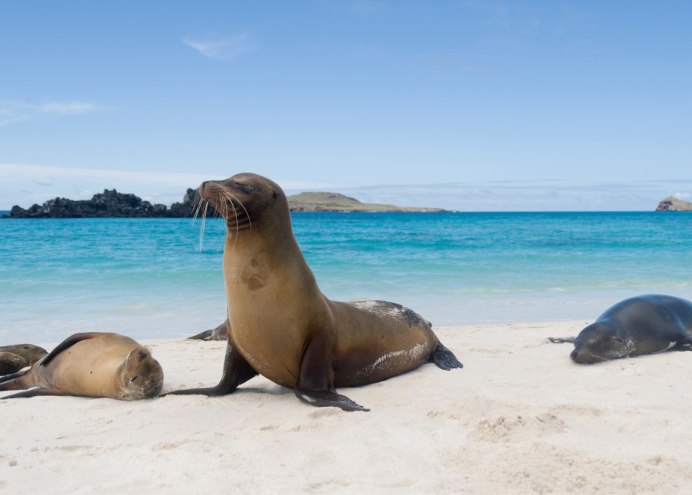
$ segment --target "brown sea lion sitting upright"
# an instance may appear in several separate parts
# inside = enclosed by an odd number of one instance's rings
[[[67,338],[48,354],[27,370],[0,378],[0,391],[26,389],[30,390],[2,398],[30,397],[42,395],[65,395],[91,397],[107,397],[123,400],[130,400],[155,397],[160,393],[163,382],[163,372],[159,363],[153,358],[148,350],[129,337],[112,333],[79,333]]]
[[[259,374],[280,385],[294,389],[300,399],[315,406],[333,406],[348,410],[367,410],[336,391],[335,387],[364,385],[387,379],[413,369],[430,360],[444,370],[463,367],[452,352],[443,346],[432,331],[430,323],[411,310],[395,303],[381,301],[337,302],[323,295],[293,236],[289,208],[285,194],[275,182],[257,175],[246,173],[236,175],[226,180],[204,182],[199,189],[199,195],[226,219],[227,231],[223,261],[228,311],[228,344],[221,381],[213,388],[176,391],[172,393],[219,395],[231,393],[241,384]]]

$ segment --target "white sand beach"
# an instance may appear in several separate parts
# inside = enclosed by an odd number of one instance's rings
[[[288,390],[256,376],[234,394],[220,398],[173,396],[138,402],[64,397],[45,397],[0,401],[3,432],[0,436],[0,492],[9,494],[50,493],[310,493],[692,493],[692,353],[672,352],[587,366],[574,365],[568,358],[572,345],[547,343],[546,337],[576,335],[586,322],[568,322],[436,328],[436,333],[464,364],[464,369],[445,372],[430,364],[386,382],[339,391],[372,410],[368,412],[346,412],[333,408],[313,408],[301,402]],[[165,370],[164,391],[213,384],[220,378],[225,342],[168,340],[146,342]]]

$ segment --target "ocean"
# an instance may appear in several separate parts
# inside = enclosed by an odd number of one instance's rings
[[[646,293],[666,293],[692,299],[692,213],[618,212],[559,213],[293,213],[294,234],[325,295],[336,300],[366,298],[390,300],[409,306],[437,326],[534,321],[593,320],[610,305],[626,297]],[[201,240],[200,222],[189,219],[0,219],[0,345],[19,342],[52,343],[81,331],[114,331],[142,339],[186,337],[223,322],[226,309],[222,271],[224,221],[209,218]]]

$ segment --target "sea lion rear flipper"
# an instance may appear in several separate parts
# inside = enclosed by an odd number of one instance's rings
[[[440,343],[439,342],[437,348],[433,351],[431,359],[438,367],[444,370],[448,371],[454,368],[463,368],[463,365],[450,350]]]
[[[31,369],[27,368],[12,374],[10,374],[0,377],[0,391],[7,390],[13,390],[19,388],[24,388],[24,386],[21,387],[13,386],[15,384],[9,383],[14,380],[23,376]]]
[[[213,331],[213,330],[209,329],[211,330],[206,330],[200,333],[194,335],[187,338],[189,340],[203,340],[208,341],[210,338]]]
[[[224,322],[213,329],[207,330],[200,333],[187,338],[189,340],[202,340],[206,341],[215,340],[227,340],[227,329],[228,321],[224,321]]]
[[[548,337],[549,342],[554,343],[574,343],[576,338],[576,337],[573,336],[571,337],[558,338],[554,337]]]
[[[42,366],[46,365],[58,355],[62,352],[80,341],[85,340],[96,337],[103,334],[97,333],[92,332],[90,333],[80,333],[74,334],[67,338],[59,344],[48,354],[46,356],[40,364]]]
[[[338,407],[346,411],[369,411],[369,409],[358,404],[347,397],[331,391],[312,391],[295,389],[295,395],[302,401],[308,404],[318,407]]]

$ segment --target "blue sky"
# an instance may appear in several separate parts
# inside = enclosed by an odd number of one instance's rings
[[[263,173],[289,190],[328,189],[364,194],[363,199],[397,198],[396,185],[407,194],[398,202],[477,210],[479,203],[461,196],[474,192],[485,199],[482,209],[651,209],[668,193],[692,199],[692,29],[692,1],[568,1],[333,1],[70,1],[0,0],[0,209],[40,202],[55,196],[87,197],[105,187],[116,187],[162,203],[180,199],[185,187],[242,171]]]

